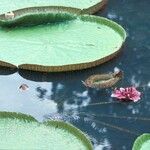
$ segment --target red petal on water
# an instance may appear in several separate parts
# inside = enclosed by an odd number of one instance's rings
[[[130,100],[134,102],[136,102],[140,100],[141,98],[141,92],[140,92],[134,87],[125,87],[127,88],[123,88],[115,89],[111,96],[112,97],[114,97],[120,100],[121,100],[125,101]]]

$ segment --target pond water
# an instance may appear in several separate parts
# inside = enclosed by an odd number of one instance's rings
[[[150,62],[150,29],[149,31],[150,23],[150,15],[149,8],[150,4],[149,0],[138,1],[136,0],[110,0],[108,5],[102,13],[98,13],[95,15],[102,15],[115,21],[122,25],[126,30],[128,34],[127,40],[123,49],[123,52],[116,58],[109,62],[94,68],[76,72],[64,73],[39,73],[19,70],[11,70],[4,68],[0,68],[0,111],[4,111],[19,112],[32,115],[33,116],[40,121],[48,119],[59,119],[70,122],[89,135],[94,145],[95,150],[130,150],[135,139],[139,135],[146,132],[150,132],[149,124],[150,124],[150,72],[149,68]],[[136,103],[118,103],[117,100],[110,98],[112,89],[101,90],[89,89],[85,88],[81,81],[86,79],[89,76],[93,74],[113,71],[115,68],[119,68],[124,71],[125,75],[119,87],[123,86],[124,87],[134,85],[142,92],[142,100]],[[27,84],[30,88],[25,91],[20,91],[19,88],[21,84]]]

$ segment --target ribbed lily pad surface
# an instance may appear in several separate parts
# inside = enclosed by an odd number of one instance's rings
[[[149,150],[150,148],[150,134],[146,133],[147,134],[144,134],[138,137],[134,143],[132,150]]]
[[[64,21],[58,22],[60,12],[56,13],[56,11],[53,15],[49,15],[50,24],[45,24],[37,26],[33,26],[23,27],[21,26],[13,28],[0,28],[0,60],[22,68],[40,71],[62,71],[75,70],[87,68],[104,62],[110,59],[114,54],[118,52],[125,40],[126,34],[123,28],[114,22],[104,18],[100,17],[85,15],[79,16],[79,15],[70,14],[69,19],[65,19]],[[54,19],[54,14],[58,17],[55,23]],[[53,16],[53,24],[51,21]],[[72,19],[70,16],[72,15]]]
[[[69,124],[63,123],[65,122],[54,121],[50,121],[42,123],[37,122],[34,118],[21,114],[2,112],[0,114],[0,149],[21,149],[39,149],[62,150],[68,150],[66,149],[70,148],[73,150],[92,150],[92,148],[91,144],[84,134],[76,128]]]
[[[33,7],[48,6],[60,6],[71,7],[81,9],[87,9],[91,7],[97,5],[95,4],[99,4],[104,0],[20,0],[22,1],[18,0],[1,0],[0,3],[0,14],[6,13],[7,12],[16,10],[29,7]]]

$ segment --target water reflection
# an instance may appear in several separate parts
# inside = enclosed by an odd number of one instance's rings
[[[38,97],[39,98],[43,100],[44,100],[44,98],[47,92],[47,90],[43,88],[39,87],[37,87],[36,90],[39,94],[37,95]]]
[[[4,68],[0,68],[0,87],[3,87],[0,91],[0,111],[12,111],[25,113],[33,116],[40,121],[47,119],[59,119],[70,122],[78,127],[89,135],[95,147],[95,150],[127,150],[131,149],[133,142],[137,136],[145,132],[150,132],[149,126],[150,120],[150,103],[149,99],[150,95],[150,69],[149,71],[150,57],[150,42],[149,38],[150,32],[149,28],[150,24],[149,5],[149,0],[140,1],[134,0],[110,0],[107,8],[101,15],[105,16],[121,24],[125,28],[128,33],[128,38],[125,44],[123,51],[119,57],[98,67],[82,71],[66,73],[40,73],[18,70],[11,70]],[[113,71],[114,68],[119,68],[124,71],[125,75],[123,81],[118,85],[124,87],[134,85],[142,92],[142,100],[137,103],[119,103],[110,97],[112,89],[102,90],[87,89],[82,85],[81,80],[85,80],[89,76],[93,74]],[[29,90],[22,92],[19,90],[20,84],[26,84],[29,86]],[[140,11],[141,7],[144,10]]]
[[[141,101],[135,104],[133,103],[120,103],[110,98],[111,89],[102,90],[88,89],[82,85],[81,80],[87,77],[86,71],[71,73],[52,74],[32,72],[28,71],[20,71],[10,75],[6,76],[2,74],[0,77],[0,85],[4,88],[0,92],[0,111],[14,111],[29,114],[33,116],[40,121],[47,119],[62,120],[73,123],[75,125],[85,132],[90,136],[92,141],[95,146],[95,150],[104,149],[113,149],[113,147],[122,147],[124,150],[131,146],[130,140],[134,140],[136,136],[137,136],[145,131],[149,132],[149,127],[148,125],[150,121],[148,113],[150,104],[148,101]],[[126,83],[123,82],[119,84],[125,86],[128,82],[135,85],[139,88],[141,85],[141,89],[145,94],[149,90],[148,83],[143,85],[141,80],[138,81],[138,77],[136,74],[131,76],[131,78],[127,78]],[[19,90],[19,86],[23,83],[27,84],[30,87],[29,90],[22,92]],[[87,71],[90,76],[94,71],[97,72],[97,68],[93,68],[92,73]],[[118,143],[114,140],[118,138],[120,142]],[[130,143],[127,144],[123,141],[127,141]],[[137,128],[137,123],[141,125]],[[119,134],[123,134],[122,138]]]
[[[18,71],[18,69],[12,69],[5,67],[0,67],[0,75],[9,75],[14,73]]]

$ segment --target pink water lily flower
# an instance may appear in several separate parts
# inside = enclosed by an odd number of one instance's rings
[[[129,100],[135,102],[136,102],[141,99],[141,92],[140,92],[134,87],[126,87],[128,88],[123,88],[115,89],[111,96],[112,97],[114,97],[120,100],[126,100],[124,101]]]

